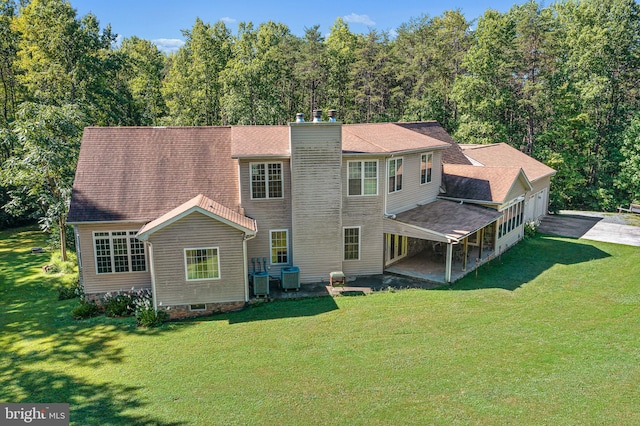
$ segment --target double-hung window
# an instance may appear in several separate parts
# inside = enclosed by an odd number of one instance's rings
[[[288,247],[288,230],[284,229],[285,230],[274,230],[270,231],[271,262],[272,265],[283,264],[289,264]]]
[[[403,178],[402,174],[402,170],[403,158],[393,158],[388,161],[388,169],[389,185],[388,192],[391,193],[399,191],[402,189],[402,182]]]
[[[250,163],[251,198],[256,199],[283,198],[283,170],[282,163]]]
[[[343,230],[344,247],[343,250],[343,260],[360,260],[360,227],[345,227]]]
[[[186,277],[186,281],[192,281],[214,279],[219,279],[220,277],[219,251],[217,247],[210,247],[208,248],[188,248],[184,249]]]
[[[348,161],[348,195],[352,196],[365,195],[377,195],[377,160],[373,161]]]
[[[146,271],[146,259],[144,243],[135,238],[137,231],[105,231],[101,232],[94,232],[93,235],[96,265],[96,270],[97,274],[110,273],[137,272],[142,272]]]
[[[433,153],[431,153],[421,154],[421,175],[420,180],[421,184],[431,183],[432,179]]]

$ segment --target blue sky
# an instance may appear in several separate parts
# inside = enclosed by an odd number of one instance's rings
[[[136,36],[153,41],[164,51],[176,49],[185,41],[180,30],[192,28],[196,18],[200,17],[205,23],[214,23],[223,19],[234,33],[238,23],[251,21],[256,25],[270,20],[286,24],[294,34],[301,36],[306,28],[319,24],[322,34],[328,34],[333,23],[339,16],[347,21],[352,32],[365,33],[371,28],[392,32],[403,23],[422,15],[437,16],[450,9],[460,9],[467,19],[476,19],[489,7],[505,13],[513,4],[525,2],[522,0],[454,0],[450,2],[424,0],[420,1],[400,0],[381,1],[377,0],[331,1],[322,2],[305,0],[301,1],[283,0],[276,1],[260,0],[233,1],[201,0],[70,0],[80,17],[90,12],[96,15],[102,26],[111,24],[113,31],[123,37]]]

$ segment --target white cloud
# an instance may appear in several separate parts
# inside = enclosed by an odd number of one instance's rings
[[[355,23],[362,24],[369,26],[375,26],[376,23],[374,21],[370,19],[368,15],[360,15],[353,13],[349,14],[351,15],[347,15],[342,18],[347,22],[351,23]]]
[[[151,40],[157,46],[159,50],[167,54],[171,53],[175,53],[181,47],[186,43],[180,39],[169,39],[162,38],[158,39]]]
[[[227,24],[232,24],[237,22],[237,20],[233,18],[228,17],[224,17],[219,19]]]

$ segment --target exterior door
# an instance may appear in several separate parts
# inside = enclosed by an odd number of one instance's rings
[[[408,238],[404,236],[393,234],[385,234],[386,247],[385,248],[385,266],[392,264],[403,258],[407,256]]]

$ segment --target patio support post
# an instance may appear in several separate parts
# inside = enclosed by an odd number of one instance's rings
[[[445,282],[450,284],[451,280],[452,260],[452,243],[447,243],[446,259],[445,270]]]
[[[467,266],[468,245],[468,238],[467,236],[464,240],[464,245],[462,263],[462,268],[463,272],[466,272]]]
[[[484,227],[480,230],[479,235],[479,241],[478,239],[479,245],[479,249],[478,258],[481,259],[482,259],[483,250],[484,242],[484,237],[485,229]]]

